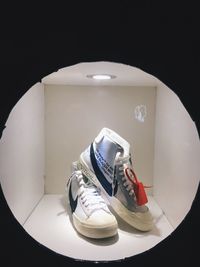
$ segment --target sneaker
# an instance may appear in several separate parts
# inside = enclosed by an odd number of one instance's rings
[[[91,182],[86,176],[82,174],[81,170],[78,170],[76,161],[75,163],[74,161],[72,174],[67,184],[68,200],[72,215],[72,219],[75,229],[81,234],[87,237],[92,238],[105,238],[113,236],[117,234],[117,230],[118,226],[115,216],[111,214],[103,198],[101,197],[99,189],[91,183]]]
[[[97,187],[101,189],[112,207],[117,214],[130,225],[139,230],[144,231],[148,231],[152,229],[153,225],[153,219],[147,206],[143,205],[148,201],[143,184],[139,182],[133,170],[130,151],[130,144],[111,129],[103,128],[92,144],[80,155],[79,164],[82,171]]]

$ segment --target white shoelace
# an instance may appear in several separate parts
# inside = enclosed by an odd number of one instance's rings
[[[122,177],[123,185],[128,192],[130,196],[135,195],[133,186],[133,182],[132,184],[131,182],[125,174],[124,170],[128,167],[129,168],[131,168],[130,163],[130,156],[128,156],[126,157],[120,158],[119,156],[118,160],[117,158],[116,165],[120,167],[118,167],[119,171],[119,175],[123,176]]]
[[[91,182],[85,183],[81,171],[76,171],[77,179],[80,187],[79,194],[79,195],[81,202],[87,210],[87,211],[89,214],[90,215],[95,211],[102,209],[107,212],[109,212],[109,211],[105,202],[102,197],[101,198],[100,192]]]

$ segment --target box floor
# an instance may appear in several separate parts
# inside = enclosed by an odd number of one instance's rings
[[[151,196],[148,197],[149,200],[148,205],[155,220],[155,227],[149,232],[139,232],[124,222],[120,218],[116,216],[119,225],[118,234],[114,237],[101,240],[93,240],[82,236],[77,233],[73,227],[69,216],[65,198],[63,195],[44,195],[43,197],[24,224],[25,230],[35,239],[47,247],[56,252],[63,255],[77,259],[90,260],[96,261],[101,260],[107,261],[121,259],[135,255],[145,251],[153,247],[170,234],[174,230],[153,197]]]

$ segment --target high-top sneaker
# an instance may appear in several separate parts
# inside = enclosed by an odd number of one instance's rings
[[[94,238],[104,238],[114,236],[117,232],[118,225],[115,216],[111,214],[103,198],[101,197],[99,189],[94,185],[91,182],[85,175],[83,175],[81,170],[78,170],[76,161],[75,163],[74,161],[72,174],[67,184],[67,191],[68,201],[71,208],[72,218],[74,226],[78,232],[87,237]]]
[[[148,231],[152,229],[153,225],[153,219],[149,211],[148,207],[144,205],[148,200],[142,183],[138,181],[132,167],[130,151],[130,144],[116,133],[108,128],[103,128],[92,144],[82,153],[79,160],[79,164],[82,171],[97,187],[99,187],[107,198],[110,204],[117,214],[130,225],[142,231]]]

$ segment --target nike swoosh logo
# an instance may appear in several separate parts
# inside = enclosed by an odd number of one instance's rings
[[[69,199],[70,205],[72,212],[74,212],[77,206],[78,199],[78,195],[74,201],[71,190],[71,184],[70,182],[69,195]]]
[[[100,169],[97,163],[97,160],[96,160],[93,146],[93,142],[90,147],[90,155],[92,166],[94,170],[95,174],[97,177],[99,181],[105,190],[108,194],[110,196],[112,196],[112,183],[108,182],[108,181]]]

